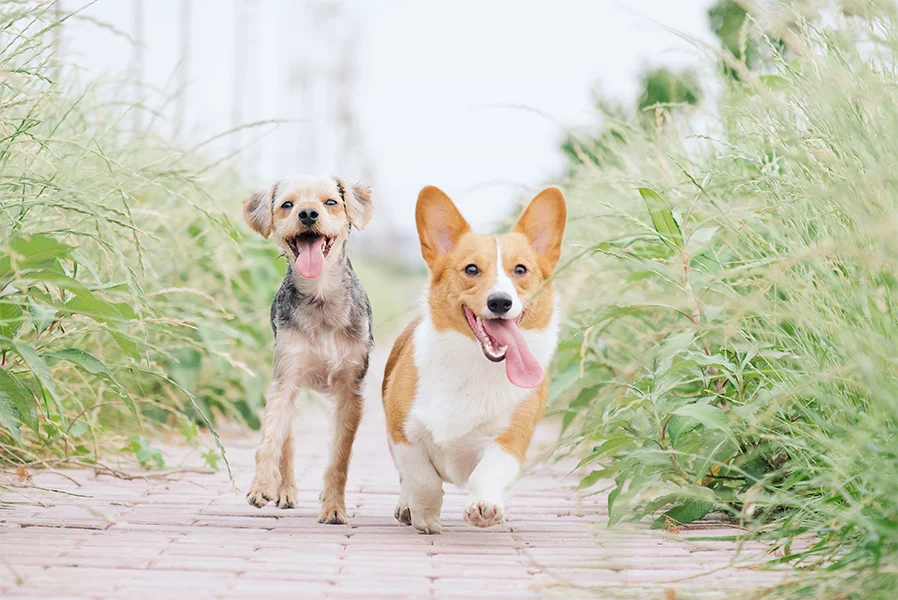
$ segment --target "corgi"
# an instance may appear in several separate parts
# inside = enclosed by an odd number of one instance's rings
[[[400,497],[394,514],[397,520],[425,534],[439,534],[444,481],[468,488],[471,494],[463,517],[471,526],[489,527],[505,521],[505,492],[520,473],[535,427],[544,413],[548,390],[546,371],[556,349],[559,327],[558,303],[551,278],[559,259],[566,220],[566,204],[561,190],[551,187],[543,190],[531,201],[509,234],[485,235],[474,232],[448,196],[442,190],[428,185],[420,192],[416,207],[416,222],[422,254],[431,274],[424,310],[396,340],[386,365],[382,388],[390,450],[400,478]]]

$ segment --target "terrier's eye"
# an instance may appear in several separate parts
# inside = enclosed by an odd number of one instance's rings
[[[524,265],[520,264],[519,264],[515,267],[514,271],[516,275],[522,276],[526,274],[527,274],[528,270]]]
[[[293,203],[289,201],[285,201],[281,206],[282,209],[289,209],[293,207]]]
[[[325,203],[325,205],[330,206],[335,206],[337,205],[337,201],[333,199],[328,199]]]
[[[476,265],[472,264],[470,264],[465,267],[464,272],[468,275],[473,277],[474,276],[478,275],[480,273],[479,269]]]

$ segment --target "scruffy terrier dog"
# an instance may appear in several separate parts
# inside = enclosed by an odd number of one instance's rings
[[[351,451],[362,413],[363,401],[362,388],[373,346],[372,313],[369,300],[348,259],[346,245],[351,228],[364,229],[372,215],[371,189],[362,185],[348,185],[339,179],[322,177],[291,177],[275,183],[270,189],[256,192],[244,201],[243,216],[250,227],[265,238],[271,237],[291,263],[271,307],[270,318],[275,337],[274,372],[262,424],[262,440],[255,454],[256,472],[246,499],[259,509],[272,500],[282,509],[295,507],[297,490],[294,478],[292,424],[296,411],[293,400],[303,386],[336,398],[335,432],[321,495],[320,523],[342,524],[347,522],[344,494]]]

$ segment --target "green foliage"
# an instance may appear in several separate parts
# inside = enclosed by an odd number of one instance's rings
[[[642,82],[643,92],[638,101],[638,109],[642,111],[658,105],[669,106],[695,106],[699,104],[701,97],[701,89],[696,76],[693,72],[687,71],[680,73],[676,73],[669,69],[661,67],[644,74]]]
[[[563,443],[585,451],[583,488],[614,480],[608,503],[610,522],[650,518],[655,527],[674,528],[716,511],[748,527],[749,533],[772,541],[788,563],[814,568],[815,578],[781,588],[782,595],[823,598],[838,588],[832,577],[862,580],[866,585],[841,588],[845,598],[887,597],[895,584],[894,564],[898,558],[898,253],[898,144],[898,68],[893,50],[898,44],[894,14],[879,12],[874,29],[858,18],[839,15],[795,32],[810,50],[803,59],[772,60],[770,77],[748,83],[726,78],[715,122],[701,124],[712,131],[698,139],[673,128],[642,128],[617,115],[603,116],[627,135],[607,140],[606,158],[596,162],[579,155],[567,186],[571,217],[566,240],[574,250],[559,272],[566,288],[568,322],[558,352],[550,403],[563,415]]]
[[[0,109],[4,134],[0,139],[0,441],[0,460],[26,463],[37,458],[72,461],[89,453],[94,461],[104,447],[120,447],[129,431],[155,432],[181,427],[187,439],[198,442],[196,424],[209,425],[219,415],[257,426],[270,359],[271,336],[265,308],[284,271],[275,252],[256,237],[235,227],[227,215],[239,215],[239,186],[233,173],[195,153],[173,147],[150,131],[132,131],[126,114],[143,108],[117,105],[106,100],[117,91],[98,83],[86,87],[67,79],[72,67],[53,65],[54,8],[52,4],[12,3],[0,7]],[[129,446],[142,462],[160,463],[140,437],[131,437]]]
[[[127,452],[133,453],[141,466],[147,469],[152,468],[154,464],[159,469],[165,468],[165,463],[164,458],[160,450],[153,448],[148,440],[141,436],[132,435],[128,438],[129,444],[121,450]]]

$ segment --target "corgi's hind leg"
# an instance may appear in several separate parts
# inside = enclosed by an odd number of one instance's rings
[[[440,516],[443,498],[442,479],[435,469],[423,448],[419,446],[399,443],[392,446],[392,451],[396,465],[399,470],[402,490],[396,512],[397,519],[404,523],[404,516],[417,531],[427,534],[437,534],[441,532]]]

